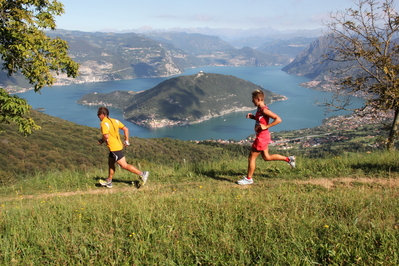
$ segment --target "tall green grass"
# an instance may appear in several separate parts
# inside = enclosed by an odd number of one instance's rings
[[[96,186],[97,179],[106,176],[106,169],[81,172],[53,172],[22,178],[13,185],[0,188],[0,265],[380,265],[399,265],[399,215],[398,156],[395,152],[374,154],[348,154],[340,158],[318,159],[298,158],[298,169],[291,169],[283,162],[258,162],[254,186],[240,186],[233,184],[246,170],[246,158],[214,162],[205,162],[192,164],[158,165],[139,165],[151,171],[150,182],[139,190],[130,181],[139,180],[125,171],[117,171],[113,190]],[[303,181],[326,178],[334,184],[332,189]],[[352,177],[351,183],[341,183],[336,177]],[[362,183],[360,177],[374,178],[375,182]],[[384,184],[378,180],[390,181]]]

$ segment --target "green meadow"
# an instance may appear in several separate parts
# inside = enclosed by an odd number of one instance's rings
[[[259,157],[253,186],[239,186],[234,183],[245,173],[247,165],[246,155],[222,156],[218,159],[163,164],[149,160],[137,160],[130,156],[129,162],[151,172],[148,183],[141,187],[138,178],[123,170],[117,169],[113,189],[98,187],[98,179],[106,177],[107,171],[106,166],[87,169],[59,170],[16,175],[15,179],[0,187],[0,265],[399,265],[399,152],[369,152],[343,153],[339,156],[318,158],[297,156],[297,169],[292,169],[284,162],[264,162]]]

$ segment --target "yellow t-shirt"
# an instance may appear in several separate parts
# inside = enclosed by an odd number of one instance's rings
[[[124,124],[119,121],[119,120],[111,118],[106,117],[100,122],[101,132],[103,135],[108,133],[109,137],[108,140],[107,145],[110,151],[119,151],[123,149],[123,145],[120,139],[119,129],[120,129],[124,128]]]

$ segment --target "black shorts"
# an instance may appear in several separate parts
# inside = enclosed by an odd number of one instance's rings
[[[112,151],[109,153],[109,157],[114,159],[115,161],[116,162],[124,157],[124,153],[123,155],[122,151]]]

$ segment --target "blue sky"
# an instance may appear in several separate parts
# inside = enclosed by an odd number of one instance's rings
[[[330,12],[344,10],[353,6],[353,0],[203,0],[199,1],[187,0],[67,0],[58,0],[64,4],[65,12],[61,17],[57,17],[57,28],[71,30],[90,31],[111,30],[130,30],[148,26],[154,29],[186,28],[199,27],[244,29],[270,27],[281,30],[290,29],[314,29],[322,27],[322,21],[326,21]]]

